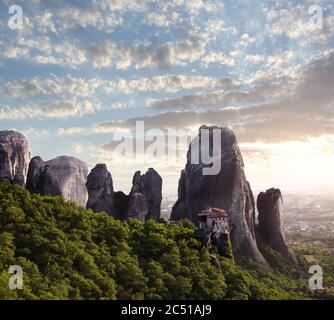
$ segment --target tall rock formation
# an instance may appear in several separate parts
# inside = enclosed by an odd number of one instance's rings
[[[96,212],[105,212],[110,215],[115,215],[114,202],[114,197],[113,182],[112,177],[105,164],[97,164],[93,170],[89,174],[87,179],[86,186],[88,193],[88,197],[87,208],[89,208]]]
[[[187,155],[187,163],[185,168],[181,174],[178,191],[178,199],[172,210],[171,219],[176,220],[183,218],[188,218],[198,226],[198,219],[197,215],[206,207],[214,207],[223,209],[228,212],[229,220],[230,237],[232,242],[233,252],[236,257],[248,257],[263,265],[267,265],[266,261],[258,249],[255,237],[255,207],[253,195],[250,186],[245,177],[243,159],[235,136],[233,132],[227,128],[202,126],[197,137],[191,143]],[[213,155],[215,163],[220,165],[220,170],[215,174],[209,175],[203,170],[210,167],[206,159],[204,162],[202,158],[209,155]],[[192,158],[196,152],[200,154],[201,149],[204,155],[200,156],[197,163]],[[205,138],[205,131],[208,135],[203,142],[201,132]]]
[[[134,207],[137,203],[140,206],[137,208],[145,209],[147,206],[147,213],[145,214],[146,218],[145,219],[146,221],[151,219],[157,221],[160,217],[161,212],[162,192],[162,179],[160,175],[153,168],[149,168],[149,170],[144,174],[142,176],[140,171],[136,172],[133,178],[133,184],[132,189],[129,196],[131,204],[128,209],[132,211]],[[142,194],[144,196],[139,198],[138,194]],[[143,200],[145,200],[146,204],[145,206]],[[142,211],[141,216],[145,213]],[[135,199],[131,200],[133,196]]]
[[[283,216],[282,203],[283,201],[280,189],[271,188],[265,192],[260,193],[257,199],[257,206],[259,214],[258,217],[259,223],[257,227],[257,235],[258,241],[261,241],[276,251],[281,253],[286,259],[295,264],[297,264],[297,260],[293,252],[286,243],[283,230],[283,221],[282,223]]]
[[[150,219],[157,221],[160,217],[162,194],[162,177],[151,167],[143,176],[139,170],[134,174],[131,192],[127,195],[120,191],[114,193],[113,186],[113,181],[110,173],[109,173],[105,164],[98,164],[91,172],[88,177],[86,185],[89,197],[88,196],[87,208],[90,208],[96,212],[105,212],[117,219],[125,220],[129,218],[136,218],[142,221],[146,221]]]
[[[27,141],[25,137],[21,133],[13,131],[0,131],[0,178],[7,178],[13,182],[23,186],[25,185],[29,162],[30,158],[30,154]]]
[[[27,178],[27,183],[26,188],[32,193],[43,193],[43,186],[45,182],[44,183],[43,177],[45,168],[45,164],[41,157],[37,156],[33,158],[32,158],[29,164],[29,168]]]
[[[39,193],[43,195],[54,195],[52,196],[60,195],[67,201],[75,202],[79,205],[84,206],[86,205],[87,193],[85,185],[88,173],[88,167],[84,162],[74,157],[62,156],[44,162],[39,156],[32,159],[29,165],[27,184],[27,189],[33,193]]]

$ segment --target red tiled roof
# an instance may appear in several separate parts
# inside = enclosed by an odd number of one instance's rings
[[[217,218],[221,218],[228,217],[228,216],[227,212],[223,209],[215,208],[210,208],[200,211],[202,212],[197,215],[201,217],[202,217]]]

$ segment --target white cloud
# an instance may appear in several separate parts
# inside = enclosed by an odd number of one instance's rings
[[[2,81],[0,90],[6,97],[11,98],[37,97],[40,96],[56,96],[52,98],[61,96],[64,97],[69,95],[79,97],[87,97],[92,95],[98,87],[102,85],[102,80],[97,78],[88,79],[88,80],[81,78],[76,78],[69,76],[62,78],[55,76],[50,76],[46,78],[37,77],[30,79],[15,80],[6,82]]]
[[[311,43],[325,43],[334,33],[333,20],[334,22],[334,16],[327,16],[324,11],[322,27],[317,26],[311,18],[312,16],[308,10],[314,3],[299,5],[292,5],[290,4],[288,8],[265,8],[264,11],[267,20],[266,29],[267,33],[275,36],[284,34],[285,35],[292,39],[298,39],[300,44],[304,46]],[[326,9],[324,5],[321,5],[322,9]]]
[[[224,53],[220,52],[211,52],[205,56],[201,61],[202,61],[202,65],[204,68],[208,68],[210,64],[216,63],[230,67],[236,66],[235,65],[235,60],[231,57]]]
[[[15,80],[6,82],[0,80],[0,93],[7,99],[41,98],[54,99],[67,99],[71,97],[81,98],[96,97],[98,95],[127,94],[138,92],[146,92],[175,93],[183,90],[204,89],[208,90],[219,89],[226,89],[238,86],[239,83],[229,78],[221,78],[190,75],[183,74],[179,75],[166,74],[159,76],[139,78],[134,79],[118,78],[114,80],[108,80],[96,77],[88,79],[74,77],[69,75],[65,77],[59,77],[52,75],[46,78],[38,77],[27,79]],[[130,107],[124,103],[113,102],[108,108],[111,109],[122,109]]]
[[[137,11],[142,12],[147,10],[150,1],[144,0],[94,0],[93,3],[98,6],[102,9],[104,10],[108,10],[112,12],[115,11]]]
[[[80,154],[84,151],[84,147],[80,144],[79,143],[75,143],[71,145],[73,146],[72,147],[75,153]]]
[[[43,64],[52,64],[65,65],[71,68],[75,68],[78,66],[83,64],[86,60],[85,53],[80,49],[79,45],[75,42],[64,41],[60,43],[53,43],[48,36],[40,36],[38,37],[18,37],[17,43],[13,43],[4,50],[4,57],[16,59],[21,58],[31,60],[36,63]]]
[[[255,60],[263,61],[261,68],[258,68],[254,73],[250,75],[246,82],[251,83],[258,81],[268,80],[278,80],[282,78],[287,78],[293,80],[297,80],[300,75],[301,71],[302,71],[300,65],[294,62],[295,54],[291,51],[283,51],[273,56],[271,55],[264,57],[265,56],[255,57]],[[254,57],[246,57],[246,59],[254,59]]]
[[[29,81],[14,80],[14,81],[3,84],[1,90],[4,95],[13,98],[17,98],[22,96],[22,95],[30,97],[32,97],[40,95],[46,95],[47,91],[43,88],[42,83],[40,83],[37,79],[33,79]]]
[[[140,42],[135,43],[131,46],[126,46],[122,43],[108,42],[97,44],[91,44],[87,46],[86,51],[94,67],[99,68],[103,68],[113,66],[119,69],[127,69],[132,66],[138,69],[143,68],[168,68],[174,65],[180,65],[198,60],[205,54],[205,45],[203,42],[193,39],[185,39],[174,42],[168,42],[158,47],[154,47],[152,44]]]
[[[123,79],[119,79],[107,82],[104,83],[104,90],[109,93],[120,92],[128,93],[139,92],[158,92],[175,93],[181,90],[204,89],[227,88],[237,85],[237,82],[233,81],[229,78],[220,78],[200,76],[182,75],[168,75],[157,76],[150,78],[140,78],[131,80]]]
[[[28,55],[29,51],[27,48],[17,47],[13,47],[5,49],[3,53],[3,57],[8,58],[16,58],[25,57]]]
[[[29,128],[22,130],[20,130],[26,137],[31,138],[44,138],[50,136],[50,133],[45,129],[38,129],[30,127]]]
[[[155,25],[159,27],[168,27],[170,23],[165,15],[161,14],[159,14],[156,12],[150,12],[147,17],[147,23],[150,25]]]
[[[59,135],[66,135],[79,134],[85,131],[85,129],[84,128],[76,127],[72,127],[68,128],[58,128],[57,133]]]
[[[75,27],[79,26],[83,28],[93,27],[100,31],[109,32],[113,31],[117,27],[123,25],[123,18],[119,17],[112,13],[105,14],[96,8],[85,9],[81,9],[68,7],[60,9],[57,13],[57,21],[62,29],[71,29]]]
[[[241,36],[240,41],[238,44],[239,46],[246,47],[254,43],[255,41],[256,43],[256,39],[255,38],[250,36],[249,34],[245,33]]]
[[[0,108],[0,120],[11,120],[20,119],[37,118],[41,119],[54,118],[62,118],[75,117],[82,116],[87,114],[91,114],[103,108],[100,103],[96,103],[86,100],[79,102],[75,99],[71,100],[62,101],[62,100],[51,102],[47,104],[30,106],[32,105],[26,105],[22,107],[10,107],[8,106]]]
[[[246,55],[245,59],[247,60],[245,61],[255,64],[257,64],[261,62],[265,61],[266,57],[264,55],[254,54],[252,55]]]
[[[54,15],[51,11],[47,10],[42,13],[42,14],[34,16],[33,21],[34,19],[34,28],[37,28],[38,32],[42,33],[46,33],[50,32],[53,33],[57,33],[57,30],[56,25],[54,21]]]

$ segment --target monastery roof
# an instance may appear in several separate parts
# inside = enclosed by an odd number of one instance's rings
[[[228,216],[227,212],[223,209],[217,208],[208,208],[203,210],[197,215],[200,217],[217,218],[223,218],[228,217]]]

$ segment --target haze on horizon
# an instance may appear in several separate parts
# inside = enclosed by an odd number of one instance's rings
[[[115,132],[133,132],[137,120],[144,120],[146,129],[185,129],[195,133],[202,124],[228,127],[235,132],[244,158],[246,175],[254,190],[258,191],[272,187],[280,187],[283,192],[331,192],[334,188],[334,16],[332,1],[257,1],[181,0],[127,0],[47,1],[14,1],[23,8],[23,29],[11,30],[8,26],[10,0],[1,0],[0,5],[0,129],[16,129],[28,137],[32,156],[40,155],[45,160],[64,154],[74,156],[86,161],[90,168],[101,162],[106,163],[113,177],[115,189],[128,192],[135,171],[154,167],[164,178],[164,194],[176,194],[179,175],[185,164],[187,145],[181,145],[179,158],[173,160],[144,158],[135,161],[115,153],[112,138]],[[310,8],[315,5],[322,10],[323,16],[320,27],[313,22]]]

